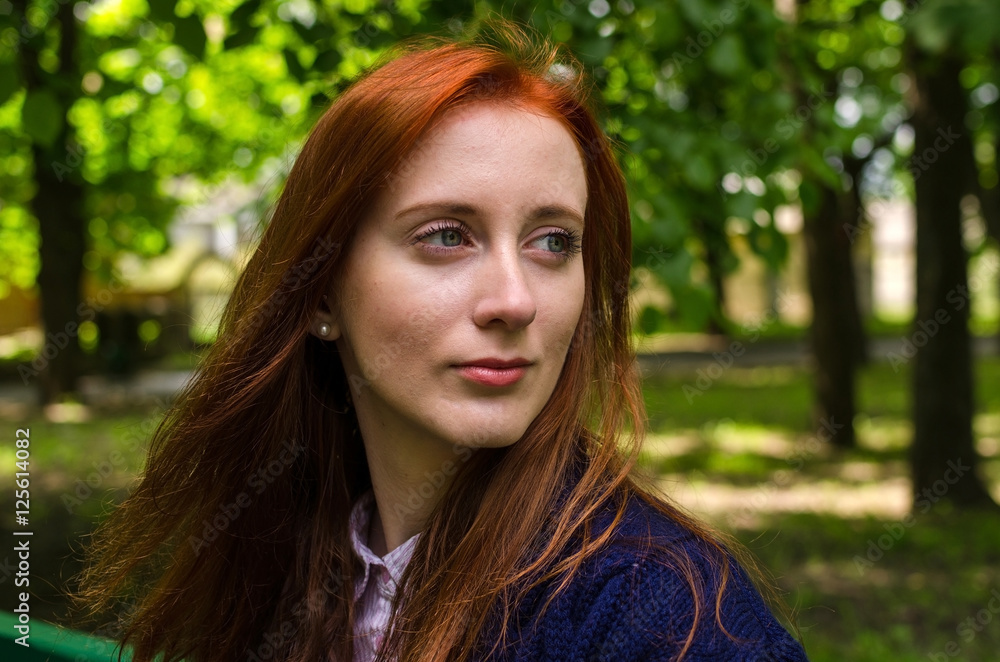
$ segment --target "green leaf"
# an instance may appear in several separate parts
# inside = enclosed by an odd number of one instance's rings
[[[674,20],[680,18],[677,14],[682,15],[690,24],[699,25],[704,20],[708,19],[712,7],[702,0],[679,0],[678,4],[681,11],[676,13]]]
[[[725,203],[726,211],[728,215],[747,219],[751,219],[758,206],[757,198],[748,192],[740,190],[738,193],[727,196]]]
[[[296,52],[286,49],[283,53],[289,74],[300,81],[305,80],[306,72],[300,63]]]
[[[254,27],[246,27],[239,30],[225,39],[223,44],[224,50],[231,50],[248,44],[253,43],[261,29]]]
[[[703,154],[695,153],[684,163],[684,171],[685,179],[694,187],[700,190],[705,191],[713,189],[716,177],[711,162]]]
[[[333,71],[338,66],[342,59],[342,56],[338,50],[331,47],[321,52],[316,58],[314,65],[315,69],[325,72]]]
[[[310,99],[310,103],[313,108],[320,109],[325,109],[330,105],[332,97],[329,95],[322,92],[315,92]]]
[[[764,259],[767,264],[774,270],[780,269],[787,260],[788,252],[788,242],[786,237],[771,224],[765,227],[761,227],[755,223],[751,223],[747,237],[750,246],[754,253]]]
[[[824,183],[831,188],[837,191],[841,190],[843,185],[839,174],[827,163],[819,152],[814,147],[802,145],[800,153],[806,169],[806,176],[813,176]]]
[[[645,306],[642,310],[638,318],[637,325],[639,329],[643,334],[650,335],[659,331],[665,316],[659,308],[652,306]]]
[[[20,82],[17,73],[17,67],[12,63],[7,63],[0,67],[0,105],[4,104],[20,87]]]
[[[711,316],[714,305],[714,294],[704,286],[681,286],[671,288],[670,291],[673,298],[676,311],[685,325],[689,328],[701,329],[706,326]]]
[[[951,39],[951,32],[946,25],[930,20],[915,20],[912,32],[915,35],[916,41],[923,49],[933,53],[941,53],[947,48]]]
[[[645,264],[662,282],[672,289],[687,285],[691,280],[691,270],[694,260],[691,253],[684,249],[674,251],[664,251],[651,253]]]
[[[150,12],[150,17],[155,21],[162,23],[172,23],[176,18],[174,9],[175,5],[175,0],[147,0]]]
[[[735,34],[725,34],[719,38],[715,44],[708,49],[707,62],[711,69],[724,76],[734,77],[745,69],[746,59],[740,37]]]
[[[312,27],[307,27],[294,20],[289,23],[299,35],[303,42],[310,45],[318,46],[325,40],[333,36],[335,32],[331,26],[317,21]]]
[[[251,27],[249,21],[254,14],[260,9],[263,0],[248,0],[235,9],[230,16],[229,20],[231,29],[238,33]]]
[[[202,58],[204,54],[207,38],[202,21],[196,14],[192,14],[186,17],[174,19],[174,42],[198,58]]]
[[[55,95],[47,89],[29,91],[22,108],[22,126],[25,132],[37,143],[47,147],[52,145],[62,129],[65,120],[63,111]]]
[[[575,51],[584,59],[589,62],[599,64],[603,62],[612,51],[614,45],[611,39],[604,37],[595,37],[584,41],[575,47]]]

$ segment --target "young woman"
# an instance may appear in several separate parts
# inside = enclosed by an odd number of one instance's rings
[[[155,434],[145,474],[134,492],[99,531],[82,595],[99,609],[126,595],[133,601],[122,638],[137,660],[370,660],[431,661],[500,660],[805,660],[802,648],[775,620],[744,572],[709,530],[643,485],[634,468],[645,419],[629,332],[630,216],[623,175],[588,103],[579,65],[507,24],[499,26],[499,46],[477,41],[407,47],[342,93],[317,124],[295,163],[258,248],[238,281],[210,355]]]

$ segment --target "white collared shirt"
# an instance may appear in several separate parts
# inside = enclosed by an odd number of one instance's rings
[[[392,612],[392,602],[397,585],[411,557],[420,533],[414,535],[397,548],[380,558],[369,547],[368,535],[372,516],[376,506],[373,492],[369,490],[354,504],[350,517],[350,534],[353,551],[363,564],[363,571],[355,579],[353,596],[356,616],[354,628],[354,651],[353,662],[371,662],[386,633],[386,629]]]

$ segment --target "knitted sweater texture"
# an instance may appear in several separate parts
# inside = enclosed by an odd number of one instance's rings
[[[482,653],[476,658],[493,662],[664,662],[676,660],[693,625],[695,606],[687,578],[646,544],[651,537],[690,558],[709,602],[699,614],[695,636],[683,659],[688,662],[721,661],[744,662],[799,662],[807,659],[802,646],[778,623],[742,569],[730,557],[730,574],[720,606],[721,621],[732,638],[720,629],[716,618],[714,597],[719,580],[717,568],[720,553],[638,498],[632,498],[611,542],[583,565],[569,585],[543,610],[556,582],[534,588],[508,622],[507,644],[490,654]],[[597,531],[610,524],[611,517],[606,513],[595,520]]]

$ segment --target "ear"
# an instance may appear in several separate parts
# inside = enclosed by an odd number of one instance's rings
[[[321,340],[330,341],[338,339],[341,334],[340,326],[336,315],[332,312],[328,303],[328,297],[324,295],[323,300],[314,315],[313,320],[310,326],[310,333]],[[320,332],[323,327],[329,330],[325,335]]]

